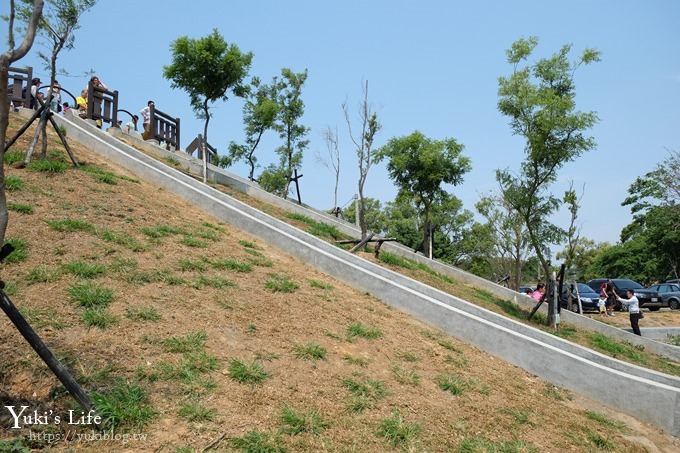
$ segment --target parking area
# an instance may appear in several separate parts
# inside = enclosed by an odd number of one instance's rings
[[[652,313],[647,309],[643,309],[644,318],[640,322],[640,327],[676,327],[680,328],[680,310],[672,310],[669,308],[663,308],[658,311]],[[627,312],[615,312],[613,317],[603,316],[596,313],[586,313],[587,316],[602,322],[619,327],[630,327],[629,317]]]

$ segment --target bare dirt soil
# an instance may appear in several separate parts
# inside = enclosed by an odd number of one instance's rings
[[[200,451],[208,447],[223,451],[246,451],[244,445],[267,451],[575,451],[680,452],[680,441],[659,429],[539,380],[534,376],[455,339],[329,277],[141,180],[72,142],[77,158],[90,165],[87,171],[69,168],[56,173],[6,167],[6,174],[23,182],[9,192],[10,220],[6,238],[24,246],[25,255],[0,266],[0,273],[12,298],[53,351],[65,362],[90,394],[108,395],[112,412],[120,417],[111,440],[88,440],[92,427],[50,423],[10,429],[13,419],[0,409],[0,447],[90,451]],[[1,403],[64,415],[76,406],[4,315],[0,320],[0,397]],[[112,302],[93,311],[76,302],[78,290],[84,287],[110,291]],[[154,413],[147,422],[134,423],[146,407]],[[256,376],[261,369],[260,382],[240,382],[235,379]],[[25,150],[26,138],[12,149]],[[53,136],[50,147],[60,150]]]

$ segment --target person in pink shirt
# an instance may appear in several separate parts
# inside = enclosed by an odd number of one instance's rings
[[[545,293],[545,285],[542,283],[538,283],[537,286],[536,290],[531,294],[531,296],[534,300],[539,301],[542,299]]]

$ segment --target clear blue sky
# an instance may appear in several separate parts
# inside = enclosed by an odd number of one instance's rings
[[[602,62],[579,69],[575,77],[578,110],[596,110],[601,122],[590,131],[599,146],[562,170],[555,192],[560,195],[572,179],[579,190],[585,185],[580,220],[583,235],[598,241],[617,242],[621,227],[629,222],[629,209],[619,206],[631,182],[667,157],[669,149],[680,149],[680,1],[670,0],[487,1],[459,1],[347,0],[340,2],[317,1],[160,1],[102,0],[82,18],[74,49],[61,55],[59,66],[71,75],[58,77],[62,85],[75,93],[87,83],[86,73],[92,69],[111,88],[120,92],[120,107],[137,113],[152,98],[160,110],[181,118],[183,147],[202,130],[202,123],[193,116],[187,95],[162,78],[162,67],[170,63],[170,43],[179,36],[203,37],[216,27],[227,41],[255,54],[250,73],[268,82],[283,67],[310,72],[302,97],[307,107],[302,122],[312,130],[302,169],[301,191],[303,201],[317,208],[332,208],[333,175],[315,161],[315,152],[326,153],[322,132],[328,126],[339,129],[342,158],[339,203],[344,204],[356,193],[357,166],[341,108],[345,100],[355,112],[362,95],[362,81],[369,80],[369,98],[383,126],[376,140],[378,147],[391,138],[419,130],[433,139],[452,137],[464,145],[473,167],[462,185],[451,189],[471,211],[480,195],[496,189],[494,173],[497,168],[518,169],[523,157],[523,140],[512,135],[506,118],[497,111],[497,80],[511,71],[504,52],[519,37],[538,36],[536,57],[550,56],[564,44],[572,43],[574,57],[588,46],[601,50]],[[229,141],[243,141],[242,100],[214,104],[208,139],[223,154]],[[396,190],[382,165],[370,170],[365,195],[385,201],[393,200]],[[278,140],[273,132],[258,153],[261,164],[273,163]],[[31,65],[44,80],[49,76],[35,56],[38,46],[17,65]],[[552,219],[560,224],[569,220],[564,212]],[[7,14],[8,2],[3,0],[0,13]],[[232,167],[245,177],[245,166]],[[3,22],[0,29],[5,37],[7,25]]]

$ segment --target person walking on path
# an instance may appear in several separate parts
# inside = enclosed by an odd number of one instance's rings
[[[641,332],[639,326],[639,320],[643,318],[637,297],[634,295],[634,291],[628,288],[627,293],[627,298],[622,298],[617,295],[617,300],[627,307],[629,311],[630,323],[633,331],[636,335],[641,336]]]

